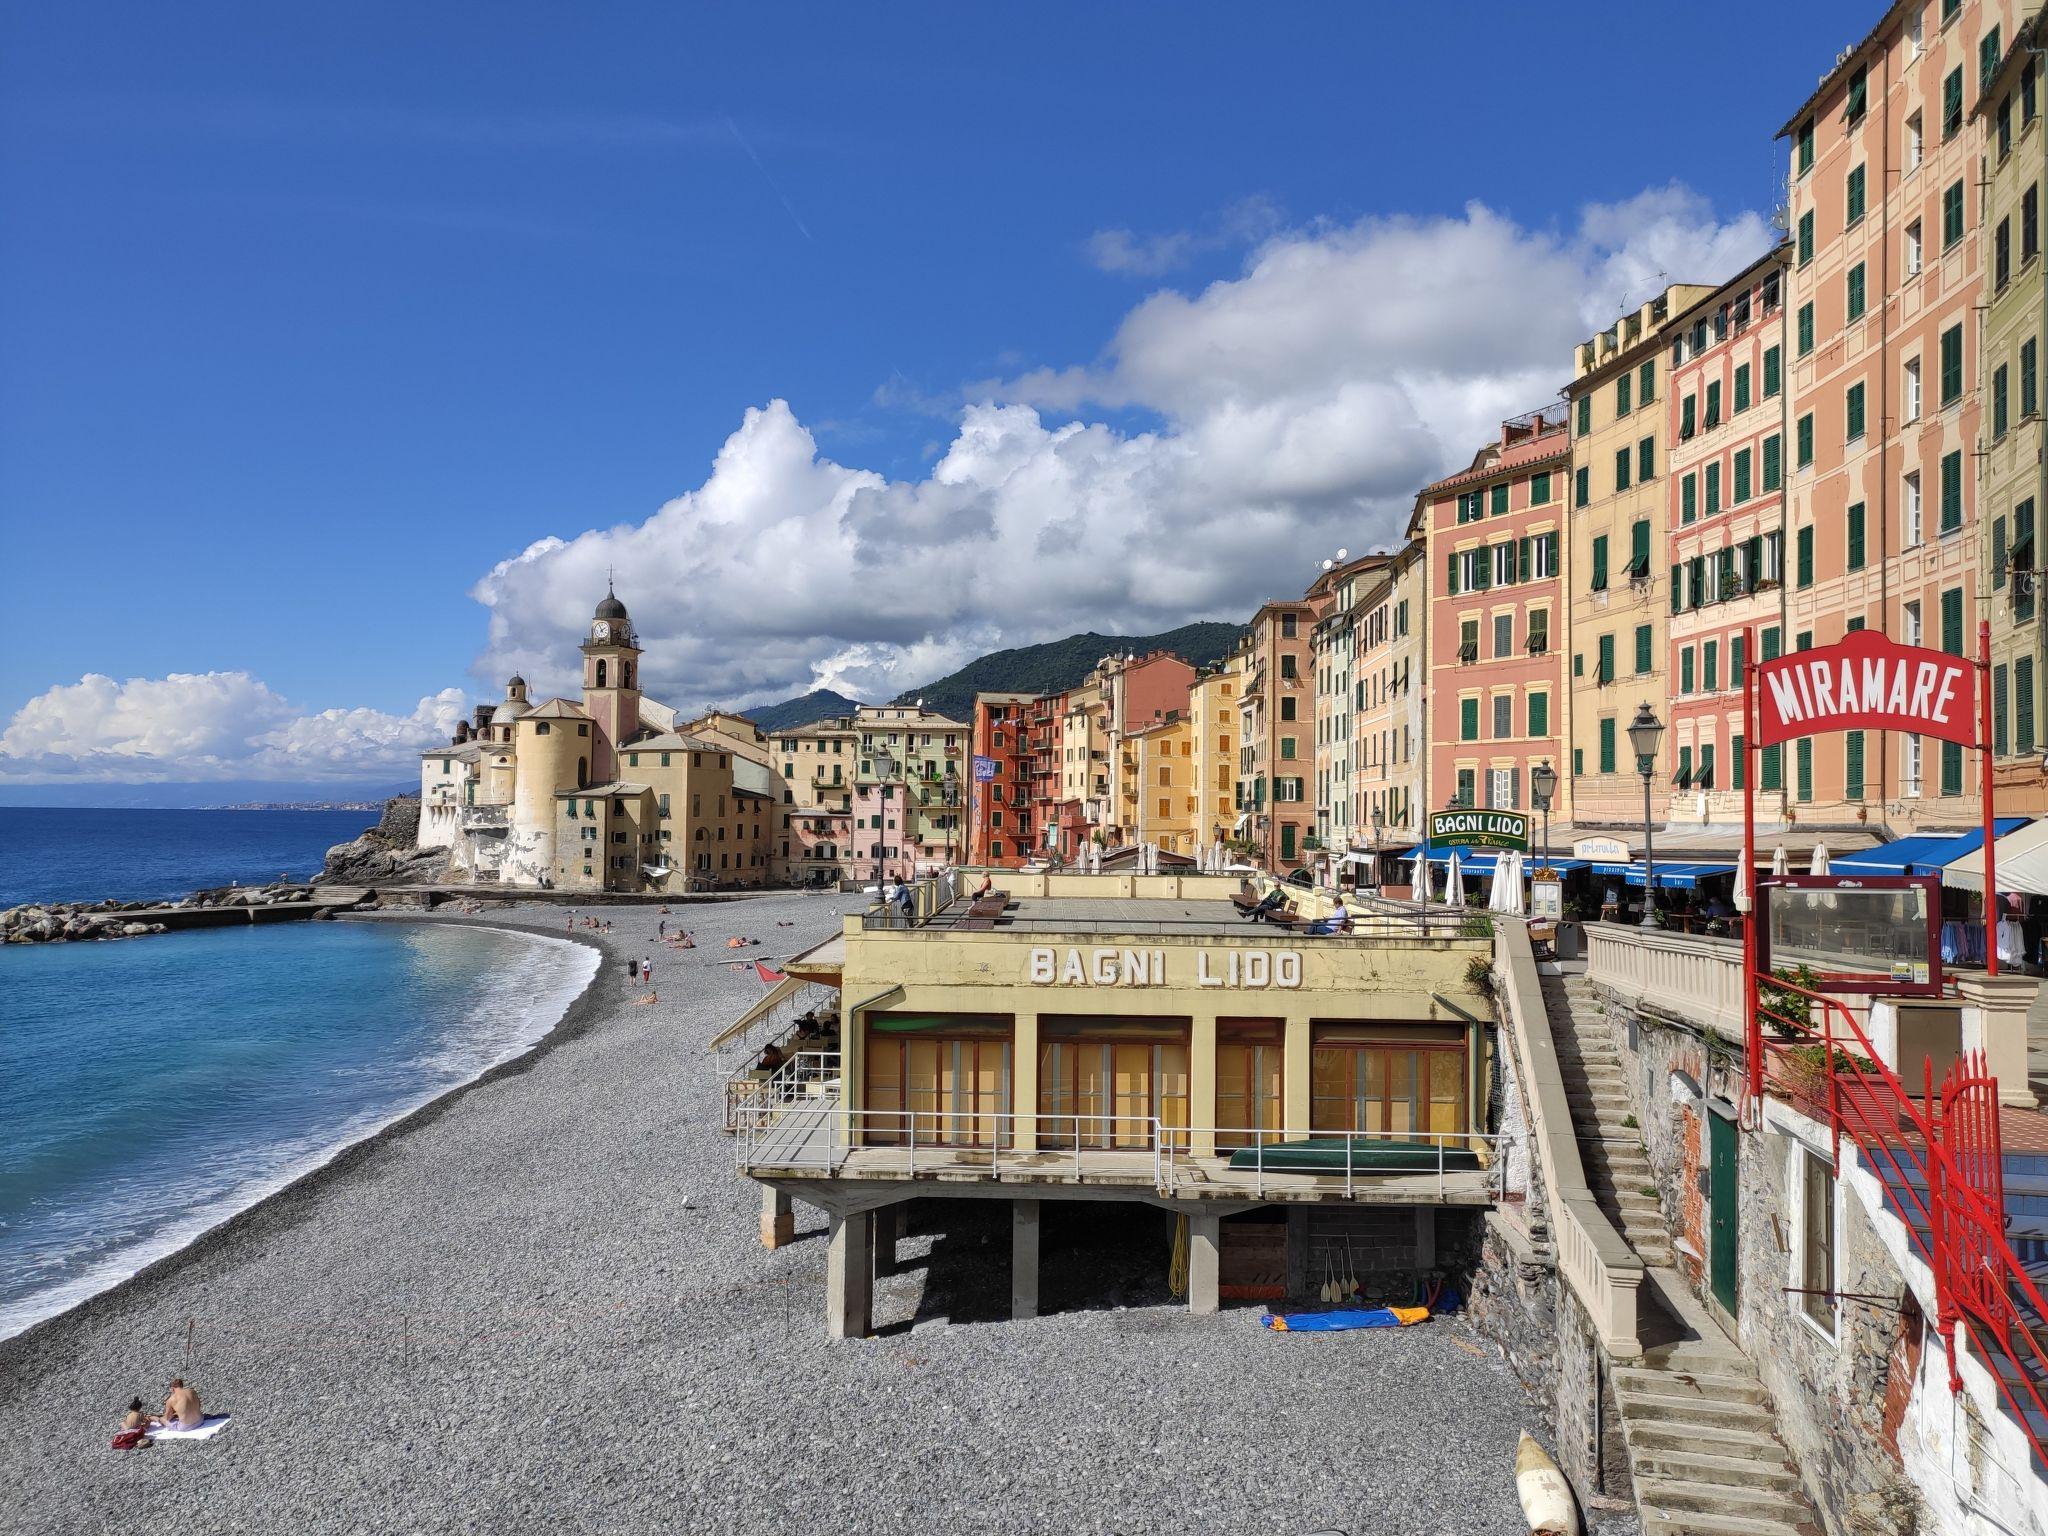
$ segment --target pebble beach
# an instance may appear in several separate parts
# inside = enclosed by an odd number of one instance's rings
[[[1251,1306],[1193,1319],[1119,1259],[1047,1252],[1047,1316],[1007,1320],[1007,1228],[991,1202],[920,1200],[875,1297],[876,1338],[833,1345],[825,1338],[823,1214],[798,1204],[796,1243],[771,1253],[758,1243],[759,1187],[735,1173],[721,1115],[724,1079],[741,1061],[708,1052],[707,1041],[763,992],[747,957],[784,958],[832,934],[859,897],[784,893],[674,910],[698,948],[659,947],[656,906],[605,907],[612,934],[576,933],[606,957],[590,986],[534,1050],[426,1107],[118,1287],[0,1344],[0,1531],[67,1533],[174,1530],[302,1533],[568,1531],[1346,1532],[1348,1536],[1520,1536],[1512,1471],[1517,1434],[1542,1416],[1491,1344],[1455,1317],[1396,1332],[1269,1335]],[[107,1441],[130,1395],[160,1404],[168,1378],[182,1373],[232,1425],[212,1441],[114,1453]],[[430,919],[565,933],[561,907],[512,905]],[[624,960],[652,955],[660,1003],[636,1007]],[[759,949],[727,951],[731,935],[759,938]]]

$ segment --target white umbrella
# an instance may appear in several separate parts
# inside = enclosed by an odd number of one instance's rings
[[[1775,877],[1783,877],[1789,874],[1789,862],[1785,848],[1780,844],[1773,850],[1771,874]]]
[[[1812,854],[1810,872],[1813,876],[1823,876],[1829,874],[1829,856],[1825,843],[1817,843]]]
[[[1526,910],[1524,887],[1525,874],[1523,856],[1519,851],[1512,851],[1504,856],[1507,870],[1504,893],[1505,903],[1502,910],[1510,915],[1523,915]]]
[[[1446,877],[1445,900],[1447,904],[1462,906],[1464,902],[1462,887],[1462,875],[1457,848],[1453,847],[1449,854]]]
[[[1503,912],[1507,911],[1506,884],[1508,873],[1508,854],[1498,853],[1495,858],[1488,890],[1487,905],[1490,910]]]
[[[1424,847],[1418,847],[1412,861],[1411,882],[1412,889],[1418,892],[1426,899],[1428,894],[1428,872]]]

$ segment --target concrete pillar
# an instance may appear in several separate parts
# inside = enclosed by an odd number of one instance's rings
[[[1214,1315],[1220,1306],[1220,1217],[1213,1214],[1191,1213],[1189,1217],[1188,1304],[1190,1313],[1196,1315]]]
[[[763,1246],[773,1250],[794,1241],[793,1203],[790,1196],[773,1185],[763,1183],[760,1222],[760,1239]]]
[[[2028,1075],[2028,1011],[2041,982],[2036,978],[2003,973],[1995,978],[1980,974],[1966,974],[1957,981],[1962,1000],[1961,1042],[1965,1050],[1982,1050],[1990,1071],[1998,1078],[2000,1104],[2028,1108],[2035,1106]],[[1895,1066],[1911,1090],[1918,1086],[1922,1069],[1917,1061],[1901,1060]],[[1938,1087],[1948,1064],[1936,1059],[1934,1076]],[[1901,1043],[1905,1034],[1902,1017]]]
[[[865,1338],[872,1330],[873,1242],[873,1213],[864,1212],[849,1216],[833,1214],[829,1220],[827,1279],[827,1310],[828,1336],[835,1339]]]
[[[1038,1317],[1040,1265],[1041,1201],[1034,1199],[1012,1201],[1012,1316],[1016,1321]]]
[[[1309,1209],[1301,1204],[1290,1204],[1286,1211],[1286,1285],[1288,1298],[1309,1296],[1314,1289],[1310,1276],[1309,1251]]]
[[[1218,1125],[1216,1109],[1217,1067],[1217,1023],[1215,1013],[1195,1014],[1190,1023],[1189,1084],[1189,1115],[1192,1132],[1190,1149],[1195,1156],[1211,1157],[1216,1154],[1214,1130]]]
[[[1436,1207],[1424,1204],[1414,1208],[1416,1268],[1422,1271],[1433,1269],[1436,1264]]]
[[[1039,1098],[1039,1049],[1038,1016],[1035,1012],[1019,1012],[1013,1015],[1013,1034],[1010,1108],[1014,1115],[1035,1116]],[[1036,1151],[1038,1134],[1035,1119],[1022,1119],[1015,1122],[1015,1148],[1020,1151]]]

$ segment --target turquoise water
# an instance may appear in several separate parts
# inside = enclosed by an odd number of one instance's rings
[[[30,901],[171,900],[197,889],[310,877],[320,870],[328,847],[352,839],[377,822],[376,811],[236,811],[0,807],[0,909]]]
[[[407,924],[298,923],[175,934],[121,942],[12,946],[0,951],[0,1297],[0,1338],[107,1287],[395,1118],[523,1049],[551,1027],[597,967],[597,953],[583,946],[491,930]]]

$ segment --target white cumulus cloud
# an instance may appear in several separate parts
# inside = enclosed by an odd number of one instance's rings
[[[1300,591],[1323,555],[1398,542],[1419,486],[1468,459],[1506,417],[1556,400],[1575,345],[1672,281],[1720,281],[1767,247],[1771,231],[1753,212],[1723,220],[1696,194],[1675,185],[1583,209],[1569,229],[1531,228],[1480,204],[1441,218],[1382,217],[1263,236],[1238,275],[1195,292],[1157,291],[1128,312],[1098,359],[986,381],[963,392],[955,433],[922,479],[897,480],[828,459],[784,400],[749,409],[702,482],[639,521],[539,542],[488,571],[472,593],[489,611],[489,637],[476,669],[487,690],[517,669],[544,691],[575,688],[576,647],[611,568],[647,648],[642,674],[649,691],[681,707],[766,701],[824,685],[871,698],[909,689],[983,651],[1089,630],[1144,634],[1200,618],[1245,618],[1263,598]],[[1110,230],[1090,244],[1098,263],[1128,272],[1164,267],[1219,234],[1144,237]],[[1217,228],[1244,234],[1277,217],[1262,204],[1224,217]]]
[[[98,673],[49,689],[22,705],[0,733],[0,778],[39,782],[60,780],[119,782],[240,778],[353,780],[376,774],[413,772],[418,750],[447,739],[464,709],[464,694],[452,686],[422,699],[409,716],[362,708],[303,712],[246,671],[217,671],[119,680]]]

